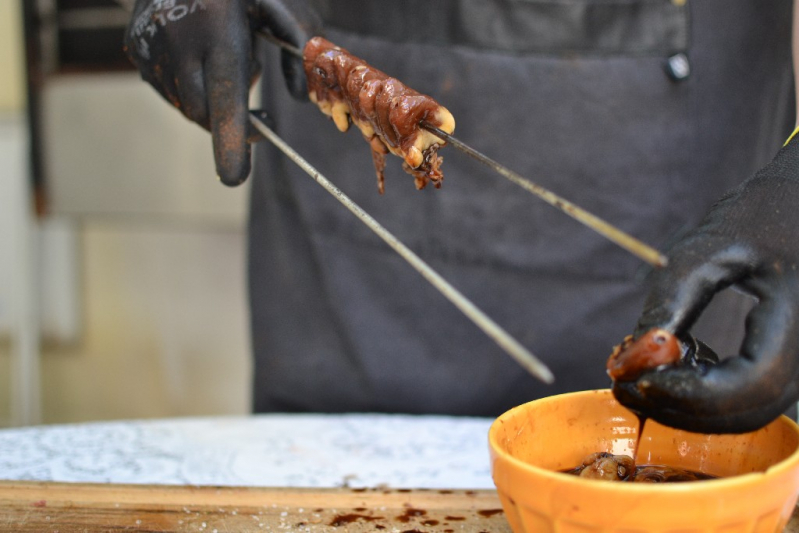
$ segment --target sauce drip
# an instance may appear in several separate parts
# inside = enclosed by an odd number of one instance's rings
[[[638,454],[640,447],[641,440],[647,419],[646,417],[640,415],[636,415],[638,422],[638,429],[635,447],[634,446],[633,453],[633,464],[636,465],[638,464]]]

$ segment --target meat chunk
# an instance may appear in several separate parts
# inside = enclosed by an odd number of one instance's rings
[[[635,472],[635,465],[632,457],[624,455],[615,455],[605,452],[598,452],[588,456],[584,459],[583,463],[570,472],[581,477],[593,479],[599,479],[611,481],[618,481],[625,480]]]
[[[645,483],[666,483],[717,479],[715,475],[664,465],[644,465],[636,466],[632,457],[625,455],[616,455],[606,452],[597,452],[586,457],[581,464],[574,468],[562,471],[566,473],[589,479]]]
[[[455,126],[454,116],[430,97],[417,92],[321,37],[316,37],[308,41],[304,50],[304,67],[307,79],[310,100],[332,119],[340,131],[345,132],[354,123],[371,146],[380,192],[384,190],[384,155],[391,153],[402,158],[404,170],[414,176],[416,188],[421,190],[431,181],[438,189],[443,178],[440,166],[443,161],[437,151],[445,142],[419,126],[422,121],[451,134]]]
[[[636,340],[629,336],[625,338],[621,344],[615,347],[607,362],[607,372],[614,381],[632,381],[645,371],[663,365],[675,364],[680,361],[682,350],[676,337],[664,329],[652,329]]]

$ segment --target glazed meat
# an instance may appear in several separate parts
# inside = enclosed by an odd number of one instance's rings
[[[380,193],[384,190],[385,155],[391,153],[402,158],[405,171],[414,176],[417,189],[422,189],[431,181],[438,189],[444,176],[439,168],[443,160],[436,152],[445,142],[419,126],[423,121],[448,133],[454,132],[455,122],[450,112],[430,97],[417,92],[321,37],[315,37],[308,42],[304,50],[304,65],[310,98],[322,111],[332,119],[340,131],[347,131],[352,123],[357,126],[371,147]]]
[[[621,344],[615,347],[607,362],[607,372],[614,381],[632,381],[645,371],[663,365],[675,364],[680,361],[681,355],[680,345],[676,337],[667,331],[660,329],[652,329],[635,341],[631,336],[626,337]]]

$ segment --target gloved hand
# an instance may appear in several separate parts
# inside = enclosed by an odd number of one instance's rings
[[[126,32],[126,52],[145,80],[187,117],[212,133],[217,174],[225,185],[237,185],[245,181],[250,172],[250,148],[247,141],[249,127],[248,110],[248,91],[259,70],[252,53],[254,30],[264,28],[283,40],[301,48],[309,38],[318,33],[320,26],[318,17],[303,0],[136,0],[132,17]],[[283,51],[282,65],[290,93],[297,98],[307,98],[302,61]]]
[[[636,337],[657,326],[683,338],[716,292],[733,285],[756,297],[758,302],[747,318],[744,339],[739,354],[715,365],[679,366],[647,371],[633,381],[614,383],[614,394],[621,403],[636,412],[670,426],[691,431],[717,433],[737,433],[758,429],[777,417],[799,398],[799,136],[795,136],[776,156],[770,164],[721,199],[710,211],[699,226],[668,251],[669,265],[652,274],[650,291],[635,333]]]

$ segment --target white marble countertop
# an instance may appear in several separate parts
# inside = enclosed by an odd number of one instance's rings
[[[330,487],[457,488],[494,488],[490,475],[487,435],[491,420],[478,418],[368,414],[334,415],[299,414],[295,415],[270,414],[239,417],[189,418],[59,425],[0,430],[0,479],[76,482],[242,486]]]

